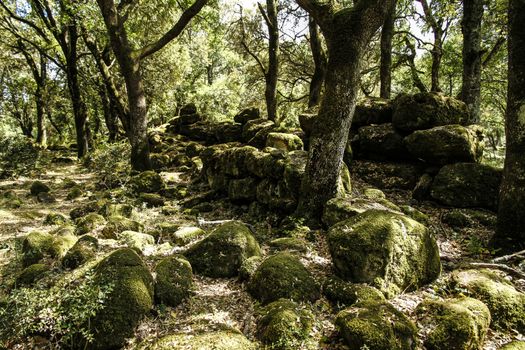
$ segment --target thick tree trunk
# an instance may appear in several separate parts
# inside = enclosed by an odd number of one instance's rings
[[[463,74],[461,94],[461,98],[467,105],[471,114],[471,123],[478,123],[480,119],[481,80],[482,59],[481,42],[482,35],[481,30],[481,26],[483,14],[483,0],[463,0],[463,19],[461,24],[463,36],[463,49],[462,53],[463,63]]]
[[[266,101],[268,116],[268,120],[277,121],[277,87],[279,63],[278,59],[279,41],[279,33],[277,13],[277,7],[276,0],[266,0],[267,7],[266,11],[267,15],[267,24],[269,35],[269,54],[268,69],[266,75],[265,97]]]
[[[313,18],[309,17],[310,46],[314,63],[314,72],[311,79],[309,90],[309,99],[308,106],[313,107],[319,105],[320,101],[321,93],[326,74],[326,69],[327,61],[326,54],[323,49],[320,36],[319,29]]]
[[[525,32],[522,27],[525,22],[525,2],[521,0],[509,0],[509,37],[508,41],[509,59],[508,90],[506,120],[506,156],[502,183],[500,191],[497,230],[494,240],[496,246],[502,247],[504,251],[516,251],[525,248],[525,124]]]
[[[431,81],[431,91],[436,92],[441,92],[442,90],[440,84],[440,75],[441,63],[443,54],[442,49],[442,32],[439,30],[434,32],[434,42],[431,54],[432,56]]]
[[[387,15],[381,31],[381,41],[380,45],[381,49],[380,72],[380,98],[390,99],[391,95],[392,67],[392,41],[394,33],[394,26],[396,17],[395,14],[395,5]]]

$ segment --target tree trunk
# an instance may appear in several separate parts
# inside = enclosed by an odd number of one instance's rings
[[[36,108],[37,116],[37,135],[36,142],[40,145],[45,147],[47,143],[47,136],[45,126],[45,93],[47,77],[47,65],[46,58],[41,53],[40,58],[40,75],[35,77],[37,83],[37,87],[35,95]]]
[[[319,105],[320,101],[322,87],[325,79],[326,73],[327,58],[322,46],[319,29],[313,18],[309,17],[310,46],[314,63],[314,72],[311,79],[309,90],[309,99],[308,106],[313,107]]]
[[[463,64],[463,74],[461,94],[461,98],[467,105],[470,111],[472,123],[479,123],[480,119],[480,109],[481,89],[480,91],[482,62],[481,40],[482,36],[481,30],[481,26],[483,14],[483,0],[463,0],[463,19],[461,23],[463,36],[463,48],[462,52]]]
[[[266,0],[267,7],[266,12],[267,16],[266,20],[269,34],[269,53],[268,69],[266,73],[266,77],[265,96],[268,115],[268,120],[277,121],[277,92],[278,70],[279,63],[278,61],[279,39],[279,33],[277,13],[277,7],[276,0]]]
[[[118,133],[118,115],[115,113],[116,111],[108,95],[105,84],[101,83],[98,88],[100,98],[105,122],[108,132],[108,142],[112,143],[116,141]]]
[[[391,95],[392,67],[392,41],[394,33],[394,26],[396,17],[395,10],[395,5],[387,15],[381,31],[381,41],[380,45],[381,49],[380,72],[380,98],[390,99]]]
[[[320,25],[327,43],[329,57],[325,85],[325,91],[310,139],[310,150],[297,210],[298,215],[309,219],[313,223],[320,219],[324,205],[328,200],[336,196],[338,181],[342,165],[344,152],[357,100],[363,54],[374,34],[384,21],[387,11],[394,5],[392,1],[379,1],[359,2],[352,11],[344,9],[332,14],[325,13],[323,8],[318,6],[318,2],[302,1],[298,2],[318,21],[322,21]]]
[[[506,120],[506,137],[507,141],[506,156],[502,182],[500,190],[497,230],[493,243],[505,251],[516,251],[522,249],[525,245],[525,156],[525,32],[522,27],[525,22],[525,2],[521,0],[509,0],[509,19],[508,52],[509,62],[508,73],[508,90]]]
[[[440,72],[441,62],[443,54],[442,49],[442,34],[441,30],[435,30],[434,33],[434,42],[431,54],[432,56],[431,81],[431,91],[436,92],[441,92],[440,79]]]

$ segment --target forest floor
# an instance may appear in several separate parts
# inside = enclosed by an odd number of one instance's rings
[[[60,213],[68,217],[71,210],[101,195],[101,191],[95,174],[78,162],[66,163],[51,162],[33,174],[14,180],[0,180],[0,193],[13,190],[22,201],[20,208],[0,207],[0,298],[5,294],[19,268],[18,257],[21,239],[31,231],[51,232],[56,226],[44,225],[44,219],[48,213]],[[245,284],[237,279],[214,279],[195,275],[196,290],[194,295],[175,308],[158,307],[140,324],[126,348],[131,349],[153,341],[163,335],[178,333],[191,334],[197,330],[209,331],[227,325],[239,330],[251,340],[255,341],[257,310],[258,306],[247,292]],[[415,292],[402,294],[391,301],[393,305],[415,320],[414,309],[422,299],[429,296],[442,297],[446,277],[458,264],[470,261],[488,262],[493,257],[485,245],[493,232],[493,226],[477,222],[466,228],[454,229],[441,222],[441,217],[450,209],[438,207],[432,202],[413,203],[406,191],[385,191],[388,199],[398,205],[409,204],[429,216],[429,224],[438,239],[443,267],[443,277],[431,285]],[[158,228],[160,223],[169,223],[181,226],[199,226],[207,230],[213,229],[215,221],[235,219],[251,223],[260,238],[271,235],[272,226],[267,222],[250,222],[247,207],[235,205],[223,199],[213,202],[213,210],[203,213],[198,217],[182,208],[179,200],[173,199],[165,204],[173,210],[168,211],[158,208],[148,208],[142,203],[134,202],[133,219],[144,224],[144,232]],[[312,335],[302,349],[345,349],[335,334],[334,319],[335,312],[329,302],[323,297],[312,306],[315,319]],[[307,253],[300,259],[319,280],[333,272],[324,236],[321,230],[314,233]],[[41,203],[28,192],[34,180],[39,180],[51,187],[56,203]],[[523,340],[520,334],[504,334],[490,330],[483,348],[489,350],[497,349],[503,344],[513,339]],[[159,244],[144,252],[146,263],[152,267],[159,256],[177,252],[177,247],[166,250],[166,245]],[[191,179],[188,175],[174,171],[161,173],[167,184],[188,185]],[[84,195],[74,200],[66,199],[69,189],[65,184],[70,180],[75,182],[84,190]],[[28,343],[12,345],[15,349],[48,348],[53,345],[36,339],[27,339]],[[109,252],[120,245],[111,240],[102,240],[103,252]],[[367,185],[359,179],[353,179],[354,191],[358,191]],[[271,251],[267,244],[262,244],[265,256]],[[523,290],[523,281],[515,281],[517,287]],[[61,273],[59,265],[52,270],[57,274]]]

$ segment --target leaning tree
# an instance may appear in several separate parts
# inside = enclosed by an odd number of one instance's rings
[[[298,4],[312,16],[322,31],[326,40],[328,55],[328,63],[325,81],[325,91],[311,136],[309,156],[301,192],[297,214],[311,218],[318,218],[326,201],[336,195],[338,178],[342,166],[344,150],[348,139],[348,134],[356,104],[363,56],[374,34],[384,22],[386,16],[394,4],[394,0],[364,0],[354,1],[353,7],[341,6],[333,1],[297,0]]]

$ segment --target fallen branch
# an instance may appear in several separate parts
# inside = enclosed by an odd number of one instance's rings
[[[504,262],[511,260],[513,258],[518,257],[522,257],[523,254],[525,254],[525,250],[524,250],[511,254],[496,258],[492,260],[493,263]]]

